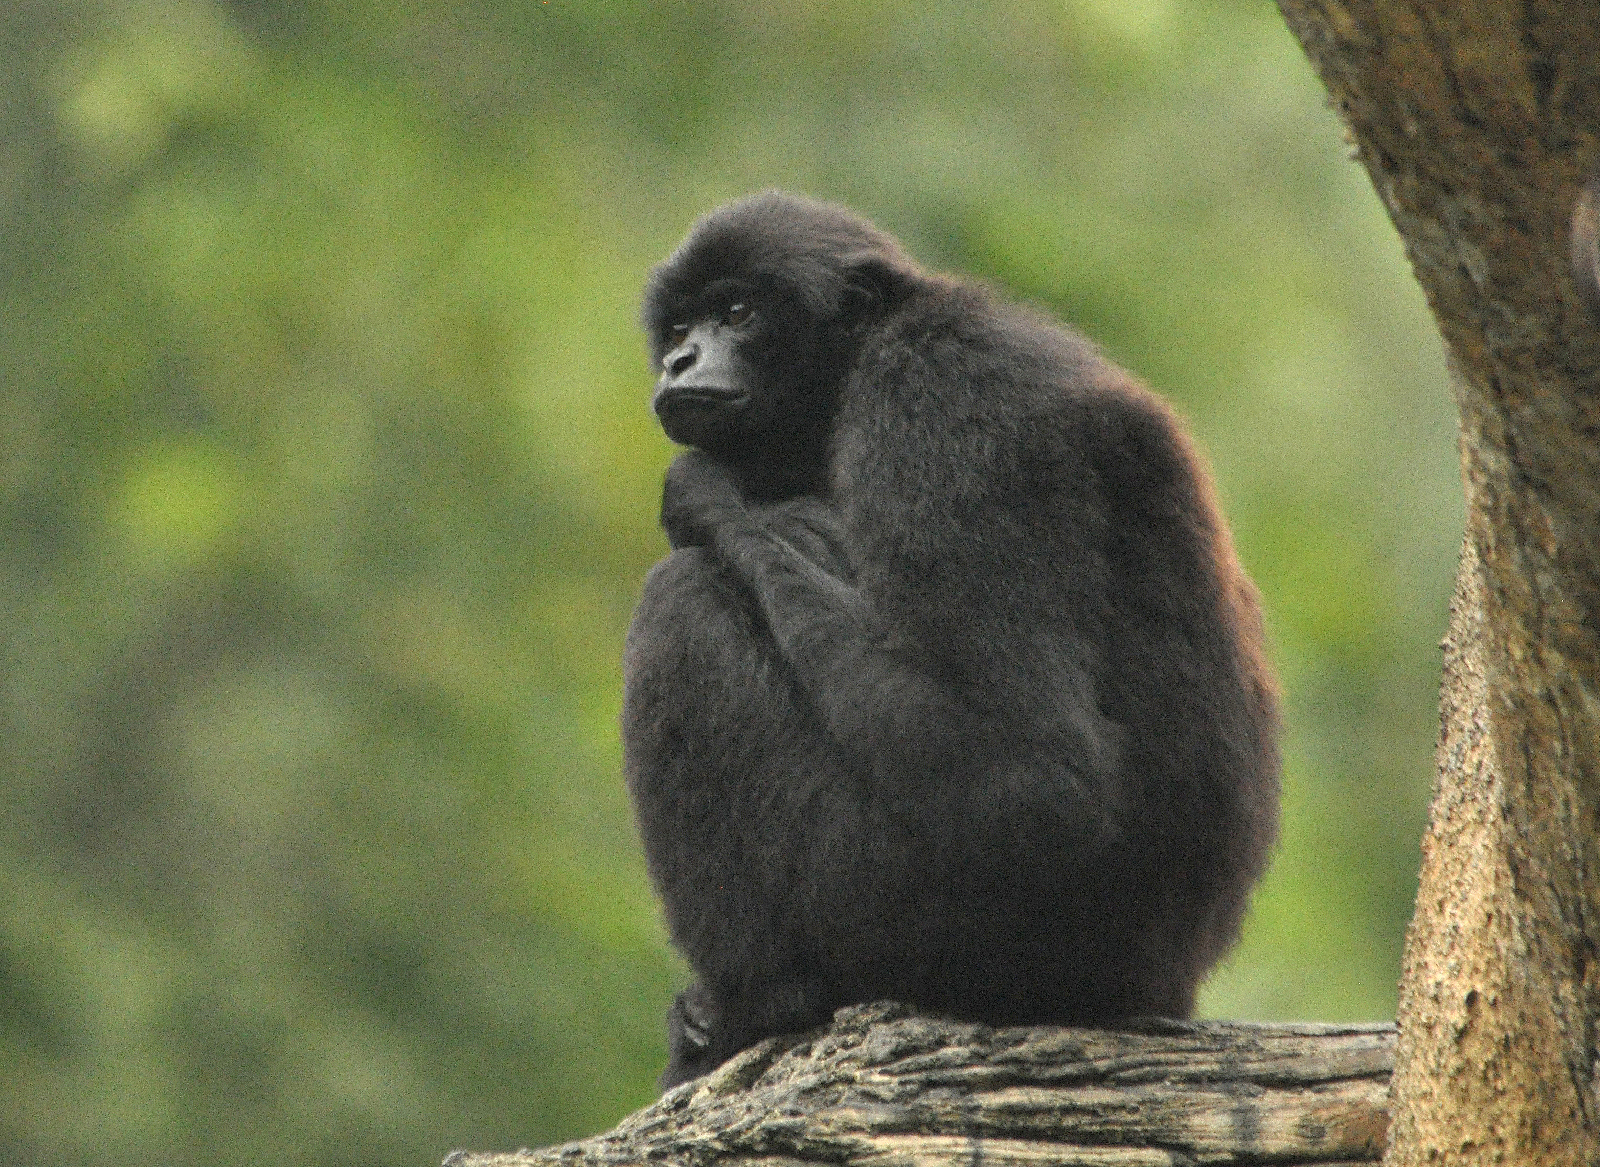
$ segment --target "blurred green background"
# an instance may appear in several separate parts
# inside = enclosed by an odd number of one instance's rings
[[[653,517],[669,447],[645,407],[651,378],[634,320],[640,283],[700,211],[770,184],[849,202],[900,236],[926,264],[983,275],[1075,322],[1180,405],[1211,455],[1245,561],[1262,587],[1287,703],[1286,827],[1239,951],[1205,990],[1203,1016],[1366,1020],[1390,1015],[1431,769],[1438,651],[1461,519],[1452,415],[1437,343],[1395,237],[1297,48],[1268,4],[1201,0],[493,2],[11,0],[0,13],[0,809],[0,1161],[10,1164],[429,1165],[452,1147],[513,1148],[593,1133],[654,1096],[664,1006],[683,975],[663,939],[618,776],[619,646],[644,571],[665,550]]]

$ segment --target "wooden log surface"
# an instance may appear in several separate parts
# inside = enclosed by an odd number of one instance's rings
[[[766,1040],[709,1075],[676,1088],[603,1135],[556,1147],[507,1153],[454,1152],[445,1167],[600,1167],[636,1163],[789,1167],[818,1163],[905,1167],[914,1164],[1049,1164],[1067,1167],[1182,1167],[1203,1164],[1340,1164],[1378,1161],[1384,1150],[1395,1033],[1391,1024],[1358,1025],[1141,1022],[1119,1031],[1049,1027],[997,1028],[923,1017],[891,1002],[840,1009],[832,1025],[815,1033]]]

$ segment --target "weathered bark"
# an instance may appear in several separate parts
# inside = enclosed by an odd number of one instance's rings
[[[1399,232],[1441,329],[1456,376],[1468,524],[1447,651],[1438,782],[1402,982],[1390,1163],[1600,1163],[1596,1047],[1600,1007],[1600,832],[1600,419],[1600,329],[1592,307],[1594,203],[1578,208],[1581,185],[1600,145],[1600,6],[1521,0],[1279,0],[1286,18],[1319,71]]]
[[[1335,1026],[1152,1022],[1128,1033],[1046,1027],[1003,1029],[917,1017],[901,1006],[880,1004],[841,1009],[832,1026],[816,1034],[768,1040],[736,1057],[710,1076],[681,1086],[605,1135],[560,1147],[506,1154],[453,1154],[445,1167],[617,1167],[622,1164],[758,1164],[773,1167],[818,1163],[898,1167],[903,1164],[1058,1165],[1062,1167],[1183,1167],[1198,1163],[1348,1164],[1377,1161],[1382,1152],[1394,1031],[1389,1025]]]

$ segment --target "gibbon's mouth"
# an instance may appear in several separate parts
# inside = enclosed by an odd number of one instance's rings
[[[749,394],[741,389],[711,385],[687,385],[675,384],[659,388],[652,399],[652,408],[659,418],[663,413],[686,409],[718,409],[741,408],[748,402]]]

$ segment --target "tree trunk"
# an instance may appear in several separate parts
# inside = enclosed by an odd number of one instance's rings
[[[1336,1026],[1152,1022],[1136,1030],[1113,1032],[1048,1027],[1000,1029],[915,1016],[902,1006],[879,1004],[841,1009],[832,1026],[815,1034],[770,1039],[744,1052],[707,1077],[680,1086],[603,1136],[539,1151],[450,1155],[444,1167],[617,1167],[636,1163],[796,1167],[804,1165],[1050,1167],[1191,1167],[1195,1164],[1346,1165],[1380,1159],[1395,1030],[1390,1025]]]
[[[1600,1164],[1595,1030],[1600,1017],[1600,896],[1600,415],[1600,330],[1595,313],[1595,201],[1582,193],[1600,132],[1600,6],[1516,0],[1281,0],[1282,11],[1321,75],[1396,226],[1441,329],[1457,386],[1468,521],[1446,654],[1438,781],[1401,989],[1390,1164]]]

